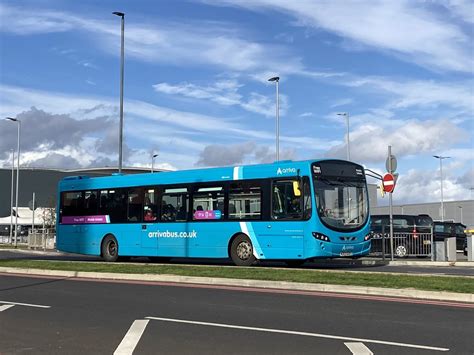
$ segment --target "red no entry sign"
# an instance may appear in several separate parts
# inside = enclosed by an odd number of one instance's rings
[[[395,185],[395,178],[393,174],[389,173],[388,173],[384,175],[383,180],[383,188],[385,192],[391,193],[394,191]]]

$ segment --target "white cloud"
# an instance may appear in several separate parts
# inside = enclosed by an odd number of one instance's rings
[[[237,106],[247,111],[260,114],[269,117],[275,116],[275,101],[274,97],[265,96],[254,92],[250,93],[249,98],[245,99],[242,94],[239,93],[239,89],[245,85],[239,83],[235,80],[221,80],[207,86],[201,86],[185,82],[178,84],[161,83],[153,85],[155,91],[171,95],[178,95],[182,97],[206,100],[225,106]],[[286,113],[288,108],[288,99],[286,95],[280,95],[280,113],[283,117]]]
[[[427,121],[412,120],[404,122],[401,126],[389,128],[379,125],[362,125],[350,132],[351,159],[356,161],[373,162],[380,162],[385,161],[387,150],[387,146],[391,145],[399,157],[440,151],[454,144],[464,141],[468,135],[463,130],[448,121]],[[327,152],[326,156],[344,158],[346,155],[346,148],[345,144],[341,144],[332,148]],[[449,132],[449,140],[446,139],[447,132]]]
[[[161,21],[159,26],[151,24],[134,22],[131,18],[127,23],[126,37],[127,49],[127,55],[136,59],[156,63],[165,63],[169,65],[185,66],[212,65],[234,71],[253,71],[274,68],[286,73],[296,73],[304,70],[301,59],[292,55],[286,47],[270,43],[258,43],[244,39],[242,34],[230,24],[222,22],[215,22],[203,21],[185,24]],[[0,31],[12,33],[19,35],[35,35],[57,32],[73,31],[86,33],[92,41],[95,41],[98,48],[115,55],[119,54],[118,50],[120,31],[117,31],[117,21],[110,16],[110,20],[98,20],[91,17],[83,17],[68,12],[50,11],[37,8],[31,8],[0,5],[0,17],[7,20],[0,21]]]
[[[315,115],[311,112],[305,112],[301,114],[298,116],[303,118],[307,117],[311,117]]]
[[[422,4],[410,1],[353,1],[349,2],[340,0],[325,2],[306,0],[293,1],[279,0],[225,0],[213,1],[209,0],[204,2],[221,6],[226,5],[238,6],[254,10],[268,9],[292,15],[297,19],[299,25],[325,30],[366,46],[389,52],[410,62],[414,62],[432,68],[468,72],[472,72],[472,34],[464,33],[462,29],[438,15],[428,3]],[[468,9],[468,5],[461,1],[453,1],[451,8],[454,12],[463,13]],[[462,17],[471,20],[472,15]]]

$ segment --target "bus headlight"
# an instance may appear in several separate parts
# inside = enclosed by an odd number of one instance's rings
[[[364,237],[364,241],[368,241],[372,239],[373,235],[373,232],[371,232]]]
[[[313,237],[314,237],[319,240],[327,242],[331,242],[330,241],[329,237],[323,234],[315,232],[312,232]]]

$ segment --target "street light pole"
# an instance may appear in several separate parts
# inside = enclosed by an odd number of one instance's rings
[[[155,172],[154,171],[154,159],[160,154],[154,154],[153,153],[152,158],[151,173]]]
[[[463,223],[463,207],[462,206],[458,206],[459,210],[460,208],[461,219],[460,221],[462,225]]]
[[[280,78],[276,76],[269,79],[267,80],[271,82],[276,82],[276,161],[279,161],[279,80]]]
[[[18,119],[10,117],[6,117],[6,119],[17,123],[18,124],[17,128],[17,164],[16,185],[16,201],[15,222],[15,244],[14,242],[15,247],[17,247],[18,225],[18,204],[19,184],[19,180],[20,148],[20,141],[21,121]]]
[[[342,113],[337,113],[337,115],[342,116],[344,116],[346,120],[346,133],[347,137],[346,144],[347,156],[347,160],[350,161],[350,141],[349,136],[350,132],[349,125],[349,114],[346,112]]]
[[[439,159],[440,163],[440,174],[441,198],[441,221],[444,221],[444,210],[443,191],[443,179],[442,160],[445,159],[449,159],[450,157],[438,155],[434,155],[433,157]]]
[[[13,240],[13,211],[14,191],[14,170],[15,164],[14,162],[15,156],[13,148],[11,151],[12,155],[12,161],[11,180],[11,194],[10,215],[10,227],[9,240],[9,244],[12,244]]]
[[[124,16],[125,14],[121,12],[113,12],[114,15],[121,17],[121,57],[120,80],[120,114],[119,137],[119,158],[118,171],[120,174],[122,170],[123,142],[123,99],[124,77]]]

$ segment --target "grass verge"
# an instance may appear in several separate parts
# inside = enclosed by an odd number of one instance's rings
[[[430,291],[441,291],[463,293],[474,293],[474,283],[473,278],[467,277],[428,276],[406,275],[395,275],[383,273],[347,272],[337,272],[300,269],[280,269],[257,267],[244,268],[240,267],[216,266],[195,266],[159,264],[98,263],[92,262],[52,261],[24,260],[0,260],[0,267],[32,268],[54,270],[139,274],[160,274],[203,277],[213,277],[242,279],[280,281],[359,286],[403,289],[405,288]]]

